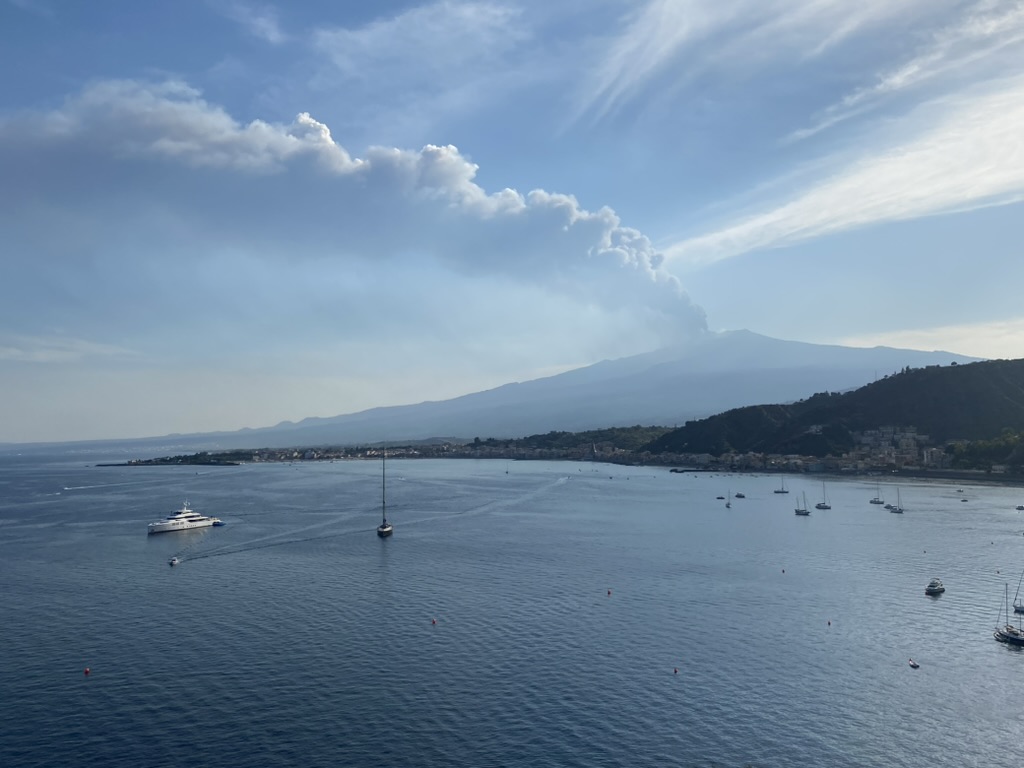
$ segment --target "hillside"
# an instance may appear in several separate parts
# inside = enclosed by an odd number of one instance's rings
[[[720,454],[726,452],[796,453],[815,456],[839,455],[854,445],[854,433],[889,426],[913,426],[937,445],[953,440],[992,441],[1007,433],[1024,432],[1024,360],[1003,360],[908,369],[844,394],[821,393],[788,405],[762,405],[737,408],[705,419],[690,422],[652,442],[647,448],[654,452],[700,453]]]

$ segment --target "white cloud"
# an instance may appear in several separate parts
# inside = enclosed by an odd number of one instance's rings
[[[248,33],[273,45],[279,45],[287,41],[288,37],[281,29],[276,10],[269,6],[258,6],[242,2],[237,1],[219,3],[218,7],[224,15],[244,28]]]
[[[697,263],[713,261],[757,249],[778,247],[865,225],[1016,202],[1024,197],[1024,80],[1019,77],[998,84],[986,92],[977,95],[943,99],[920,109],[908,120],[920,133],[848,164],[831,177],[809,187],[789,201],[707,234],[683,241],[665,250],[668,258]]]
[[[857,89],[823,111],[814,125],[791,134],[791,140],[804,139],[876,106],[884,99],[898,93],[921,87],[939,78],[949,78],[953,73],[984,64],[986,76],[1002,76],[1013,62],[1003,60],[998,54],[1005,51],[1019,62],[1024,41],[1024,0],[994,3],[984,0],[970,8],[962,17],[930,36],[927,43],[912,58],[881,74],[873,85]]]
[[[426,86],[432,90],[450,87],[452,78],[462,79],[483,63],[492,61],[523,37],[518,11],[506,5],[492,2],[452,2],[444,1],[413,8],[399,15],[376,21],[359,28],[323,28],[314,33],[314,46],[345,77],[358,80],[402,82],[408,88]]]
[[[118,346],[63,336],[36,337],[12,335],[0,335],[0,362],[55,363],[79,362],[94,359],[128,358],[135,356],[132,351]]]
[[[487,106],[505,108],[526,81],[535,82],[538,62],[548,60],[545,48],[531,45],[533,16],[506,2],[443,0],[411,7],[395,15],[381,15],[370,22],[352,26],[320,26],[311,33],[309,51],[315,59],[308,87],[313,95],[329,94],[329,99],[340,107],[329,117],[336,131],[361,143],[385,143],[399,145],[415,142],[417,146],[427,137],[447,138],[455,132],[466,133],[466,122],[480,116]]]
[[[452,146],[427,146],[418,151],[376,147],[355,159],[333,139],[327,127],[304,113],[288,126],[257,121],[242,124],[182,83],[150,84],[118,81],[95,83],[56,111],[22,114],[0,121],[0,157],[10,171],[0,183],[0,199],[11,203],[0,215],[10,243],[79,271],[84,260],[133,258],[118,274],[138,272],[137,252],[169,252],[184,263],[208,259],[210,253],[247,253],[250,257],[282,260],[321,259],[330,264],[420,258],[464,276],[496,277],[539,288],[555,299],[614,312],[631,308],[653,332],[670,336],[704,329],[704,313],[690,302],[676,279],[662,269],[662,257],[643,234],[622,225],[612,209],[586,210],[572,196],[536,190],[523,194],[509,188],[490,193],[475,182],[477,167]],[[32,201],[49,200],[44,218]]]
[[[300,114],[290,126],[273,125],[259,120],[241,126],[221,108],[205,102],[196,90],[179,81],[150,84],[127,80],[97,82],[67,101],[63,109],[47,113],[24,113],[0,123],[0,130],[12,140],[36,145],[70,143],[108,138],[114,141],[107,150],[116,157],[145,156],[162,156],[181,160],[189,165],[279,172],[289,160],[301,155],[314,155],[323,166],[336,171],[348,171],[357,166],[331,138],[329,129],[306,114]]]
[[[793,66],[820,55],[854,35],[911,16],[913,11],[924,8],[932,12],[949,2],[928,2],[924,0],[868,0],[853,3],[846,0],[809,0],[795,4],[786,0],[651,0],[632,16],[624,31],[611,41],[592,75],[585,80],[577,99],[576,119],[590,113],[599,119],[638,98],[657,83],[663,88],[675,88],[703,73],[714,72],[745,78],[762,72],[765,66]]]

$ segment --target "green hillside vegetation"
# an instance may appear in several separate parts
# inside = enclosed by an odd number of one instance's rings
[[[1007,429],[1001,436],[992,440],[976,441],[968,443],[957,443],[946,447],[952,458],[952,466],[964,469],[986,470],[997,464],[1007,465],[1014,472],[1019,473],[1024,472],[1024,434]]]
[[[1020,433],[1024,432],[1024,360],[1000,360],[942,367],[905,370],[848,393],[821,393],[793,404],[749,406],[690,423],[653,441],[646,449],[653,452],[700,453],[753,452],[806,455],[820,457],[841,455],[855,445],[854,434],[887,426],[912,426],[938,446],[958,441],[971,441],[971,445],[950,445],[948,449],[959,465],[1023,464]]]

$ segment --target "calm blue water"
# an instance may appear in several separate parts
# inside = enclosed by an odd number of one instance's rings
[[[671,474],[667,470],[586,464],[447,461],[390,461],[388,492],[395,537],[378,540],[380,465],[362,462],[199,468],[97,468],[84,461],[0,456],[0,766],[738,766],[988,766],[1006,764],[1024,736],[1016,693],[1024,679],[1024,654],[992,640],[1008,581],[1012,598],[1024,564],[1024,489],[908,482],[901,485],[902,517],[867,503],[876,486],[867,480],[829,481],[832,510],[793,515],[797,492],[819,501],[821,482],[792,476],[788,496],[773,494],[777,477]],[[228,523],[217,529],[146,536],[146,526],[185,500]],[[930,577],[941,576],[949,591],[937,599],[922,595]],[[744,492],[727,510],[714,496]]]

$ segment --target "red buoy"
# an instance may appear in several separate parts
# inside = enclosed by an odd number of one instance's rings
[[[678,674],[678,668],[674,668],[674,674]]]
[[[432,625],[436,625],[436,618],[432,618]]]
[[[84,675],[86,676],[90,675],[91,670],[89,669],[91,668],[86,667],[84,670]]]

